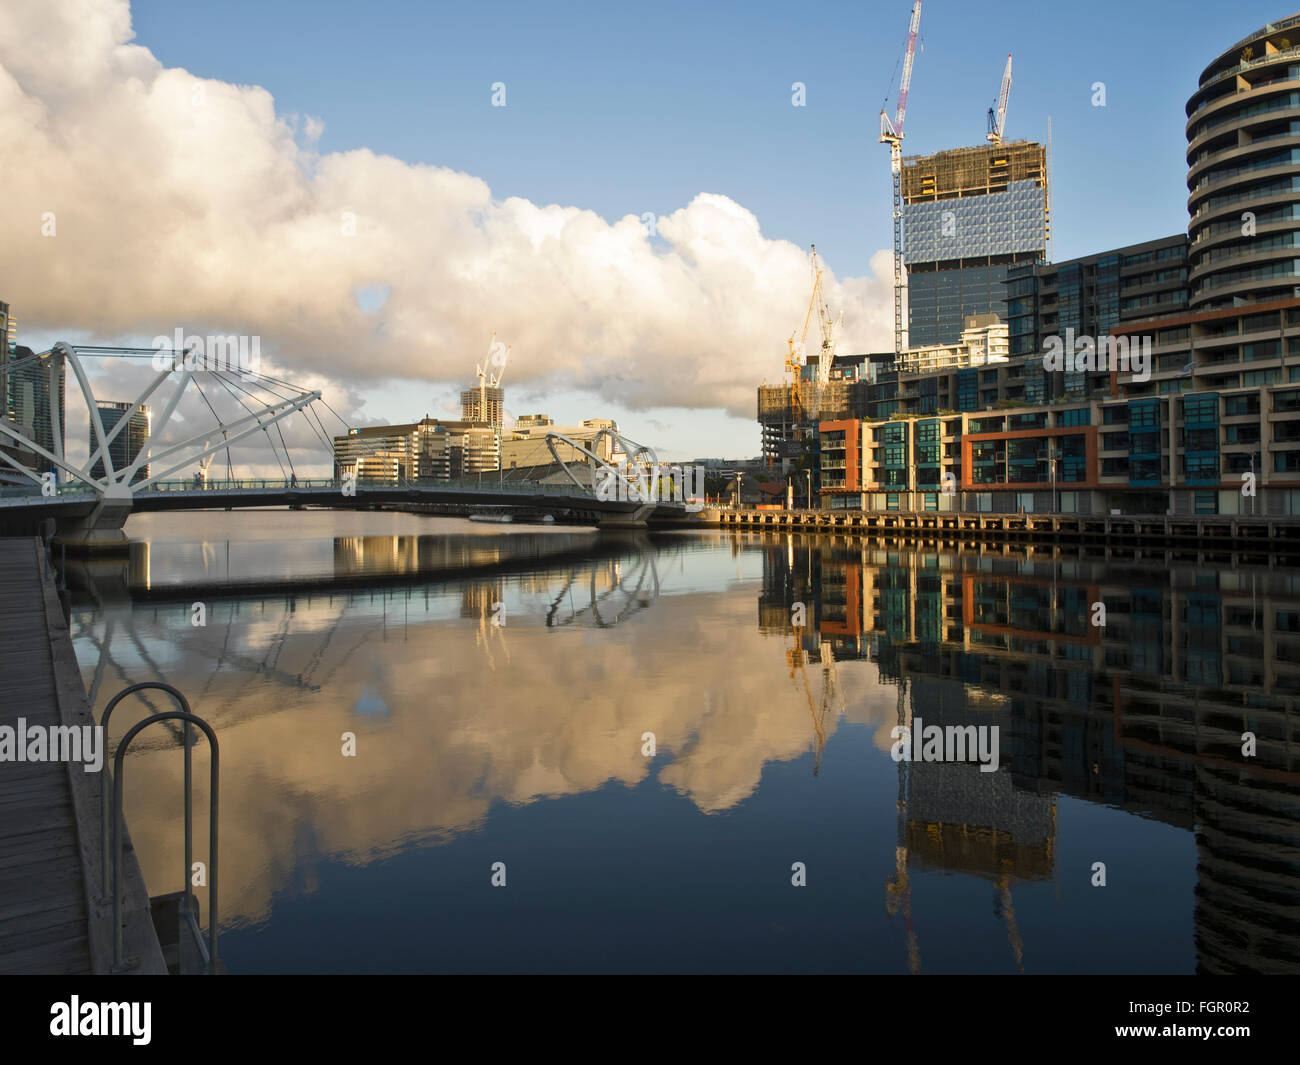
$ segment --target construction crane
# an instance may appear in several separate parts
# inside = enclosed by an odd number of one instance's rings
[[[1001,145],[1003,138],[1007,108],[1012,77],[1012,56],[1009,52],[1002,80],[996,111],[991,107],[988,112],[988,127],[987,140],[995,145]]]
[[[510,346],[505,346],[503,351],[496,341],[497,334],[494,330],[490,343],[488,357],[482,366],[476,366],[476,372],[479,383],[480,400],[479,409],[479,419],[488,422],[486,392],[488,388],[499,388],[510,350]]]
[[[785,361],[785,369],[790,376],[792,416],[797,423],[801,418],[803,406],[802,387],[802,370],[806,340],[812,312],[811,301],[797,347],[794,335],[788,338],[788,351]]]
[[[895,305],[895,362],[901,357],[903,325],[902,306],[903,278],[901,158],[901,146],[903,138],[903,127],[918,35],[922,0],[914,0],[895,115],[892,123],[884,107],[880,113],[880,142],[890,145],[893,192],[894,299]]]
[[[810,417],[816,418],[820,412],[821,388],[829,381],[835,350],[834,334],[842,318],[842,312],[838,320],[831,319],[829,307],[825,303],[822,282],[824,271],[820,264],[814,245],[811,245],[810,261],[813,283],[809,302],[797,347],[793,335],[788,340],[789,350],[786,361],[786,368],[793,373],[792,396],[797,407]],[[817,314],[822,337],[816,372],[807,403],[803,396],[801,370],[806,358],[806,342],[815,309]]]
[[[843,311],[837,319],[832,320],[829,308],[825,302],[821,281],[823,271],[819,266],[814,244],[811,249],[812,266],[814,273],[814,288],[813,299],[817,306],[822,339],[819,356],[817,378],[817,407],[813,412],[820,416],[820,404],[824,394],[824,387],[829,381],[835,353],[835,331],[842,322]]]
[[[819,774],[820,764],[826,743],[825,719],[833,708],[832,703],[837,703],[840,715],[845,711],[843,694],[839,689],[832,649],[829,642],[820,642],[819,647],[823,668],[823,682],[820,711],[815,704],[806,668],[807,657],[803,649],[803,626],[792,625],[793,647],[785,653],[790,679],[796,681],[796,673],[800,674],[814,734],[814,777]]]

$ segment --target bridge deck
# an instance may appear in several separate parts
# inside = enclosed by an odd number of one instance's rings
[[[107,770],[87,774],[79,763],[0,761],[0,974],[78,974],[109,971],[111,964],[111,921],[91,888],[99,880],[99,788],[111,778]],[[21,716],[29,728],[90,723],[89,709],[62,615],[37,539],[0,539],[0,724],[15,728]],[[152,925],[147,923],[148,902],[133,854],[124,865],[127,942],[141,972],[165,972]]]

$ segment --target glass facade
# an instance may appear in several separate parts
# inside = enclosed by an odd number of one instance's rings
[[[904,204],[903,211],[905,241],[904,264],[938,262],[1028,252],[1044,252],[1046,245],[1046,192],[1036,181],[1010,181],[1005,190],[953,199],[940,199]]]
[[[65,369],[63,356],[49,352],[38,355],[20,346],[13,351],[2,350],[0,358],[3,362],[4,414],[30,439],[47,451],[57,454],[62,450],[66,432],[65,405]],[[47,460],[13,445],[5,448],[25,463],[34,462],[36,472],[43,472],[52,466]],[[55,428],[51,412],[52,394],[58,419],[59,441],[55,444]],[[0,349],[4,349],[3,338],[0,338]]]
[[[1149,399],[1129,402],[1129,484],[1137,486],[1159,486],[1162,479],[1161,446],[1161,400]]]
[[[968,315],[994,313],[1000,316],[1005,313],[1004,284],[1008,269],[1007,265],[992,265],[922,271],[908,274],[908,344],[913,347],[958,343]]]

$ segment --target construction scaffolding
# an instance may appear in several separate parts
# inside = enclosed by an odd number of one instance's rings
[[[1030,181],[1042,189],[1046,180],[1046,153],[1043,145],[1028,140],[993,145],[989,144],[941,151],[927,156],[912,156],[904,158],[902,176],[904,201],[909,204],[932,200],[951,199],[1006,191],[1011,182]]]
[[[796,459],[802,454],[805,441],[816,439],[819,422],[862,416],[865,411],[864,382],[841,378],[832,378],[822,385],[818,393],[816,409],[801,404],[792,385],[761,385],[758,390],[758,418],[761,428],[763,457],[771,465],[786,459]]]

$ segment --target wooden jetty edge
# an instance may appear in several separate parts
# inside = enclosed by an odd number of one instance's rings
[[[100,788],[112,787],[107,751],[101,772],[87,773],[80,762],[0,762],[0,974],[106,974],[113,971],[112,903],[102,895]],[[0,725],[15,726],[20,716],[31,726],[82,726],[94,723],[54,581],[41,542],[35,538],[0,539]],[[151,918],[148,896],[128,833],[124,838],[124,956],[135,963],[123,972],[164,975],[167,970]]]

